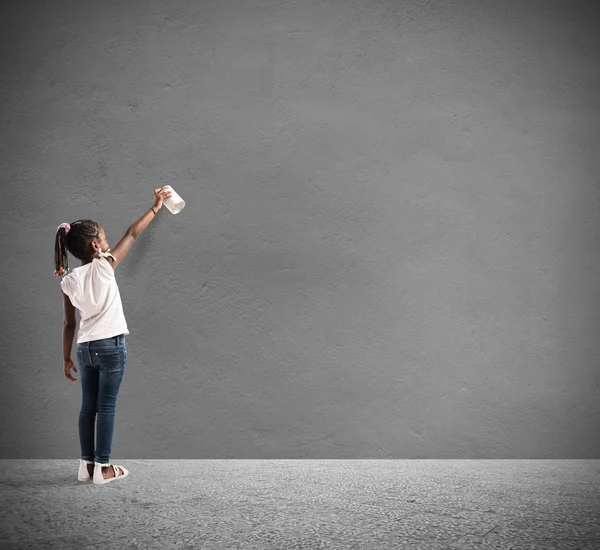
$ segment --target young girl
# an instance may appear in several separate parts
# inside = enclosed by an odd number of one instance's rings
[[[103,484],[126,477],[130,471],[119,465],[113,465],[109,462],[113,434],[116,400],[126,367],[127,351],[125,337],[129,333],[123,311],[121,299],[114,272],[118,264],[122,261],[137,237],[141,234],[163,205],[163,201],[172,195],[171,190],[155,189],[153,206],[138,220],[129,227],[125,234],[111,252],[104,229],[92,220],[79,220],[71,224],[65,223],[58,226],[55,243],[55,276],[60,279],[64,306],[63,342],[64,376],[75,383],[71,370],[80,373],[82,392],[82,403],[79,416],[79,432],[81,455],[78,478],[80,482],[92,479],[95,484]],[[80,324],[76,347],[78,370],[71,359],[71,350],[76,327],[76,308],[80,313]],[[69,271],[66,250],[81,261],[81,266]],[[94,448],[94,434],[96,430],[96,444]]]

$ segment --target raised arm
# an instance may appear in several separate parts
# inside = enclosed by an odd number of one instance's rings
[[[136,239],[146,228],[150,222],[163,205],[164,200],[172,195],[171,191],[160,188],[154,190],[154,201],[153,206],[146,211],[140,218],[129,227],[124,235],[114,248],[111,248],[110,253],[114,256],[115,260],[109,257],[108,258],[114,270],[126,255]]]

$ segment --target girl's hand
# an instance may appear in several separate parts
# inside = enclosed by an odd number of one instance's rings
[[[159,210],[163,205],[164,200],[168,198],[172,195],[172,191],[163,187],[154,190],[154,199],[153,208]]]
[[[78,371],[75,365],[71,359],[69,358],[68,360],[64,360],[64,373],[65,377],[74,382],[78,381],[72,376],[71,371],[72,369],[76,372],[79,372]]]

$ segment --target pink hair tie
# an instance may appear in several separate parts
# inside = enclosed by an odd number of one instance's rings
[[[58,226],[57,231],[61,228],[65,228],[67,234],[70,230],[70,224],[68,223],[63,223]]]

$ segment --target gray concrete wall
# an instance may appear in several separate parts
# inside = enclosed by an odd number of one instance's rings
[[[99,221],[113,245],[152,202],[152,189],[170,183],[188,203],[176,217],[163,208],[116,272],[129,325],[127,374],[118,401],[113,456],[119,458],[599,458],[599,224],[600,46],[592,2],[325,0],[102,1],[8,2],[2,20],[2,195],[3,311],[0,458],[78,458],[77,425],[81,388],[62,377],[62,298],[52,269],[56,225],[87,217]]]

